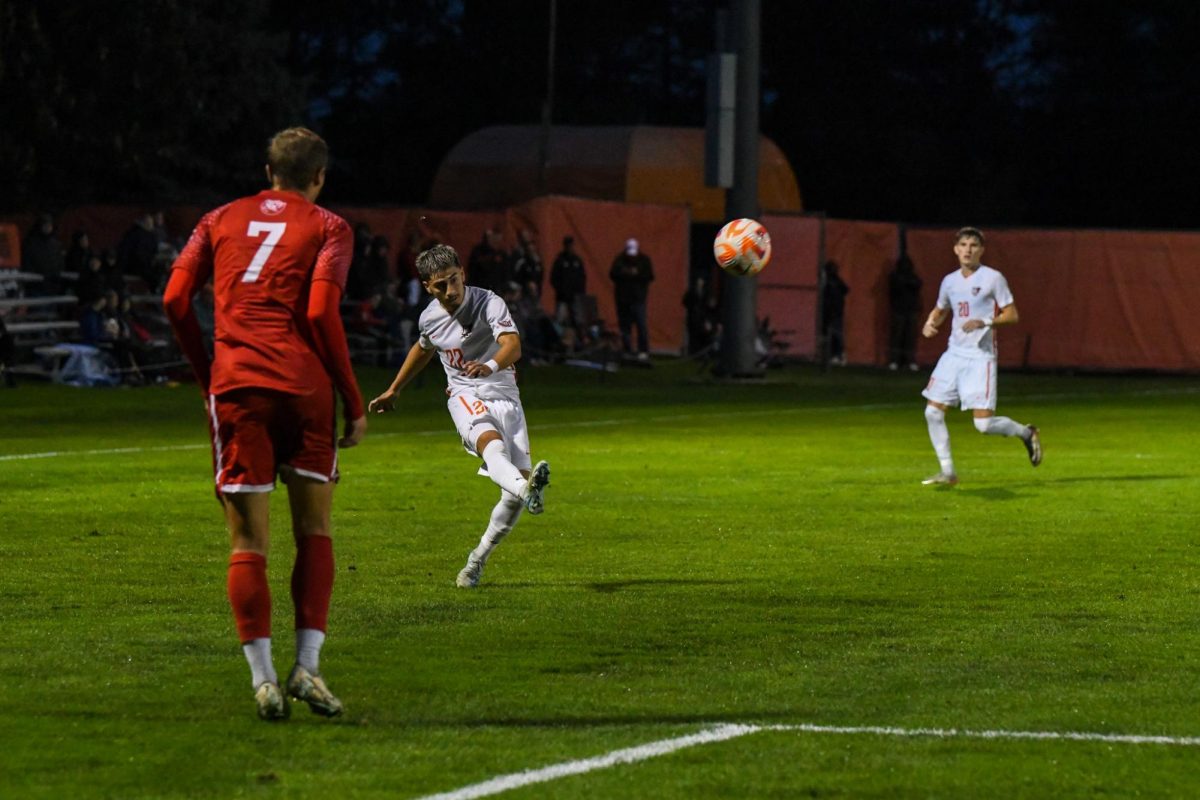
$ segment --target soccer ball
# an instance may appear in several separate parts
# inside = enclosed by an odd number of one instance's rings
[[[763,225],[753,219],[744,218],[731,221],[721,228],[715,239],[713,249],[717,265],[732,275],[746,276],[758,274],[769,262],[771,257],[770,236]]]

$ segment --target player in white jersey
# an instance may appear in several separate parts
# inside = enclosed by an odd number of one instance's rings
[[[549,484],[549,464],[544,460],[531,467],[529,437],[513,366],[521,357],[520,339],[504,300],[486,289],[464,285],[464,274],[456,251],[447,245],[437,245],[421,253],[415,261],[419,277],[432,299],[419,318],[419,336],[388,389],[369,403],[369,412],[381,413],[392,410],[397,393],[431,361],[435,353],[439,354],[447,377],[448,408],[466,451],[483,459],[481,471],[501,488],[501,495],[478,546],[470,554],[455,583],[462,589],[477,586],[489,554],[514,527],[523,510],[539,515],[544,509],[544,490]]]
[[[940,471],[922,482],[927,485],[955,485],[958,480],[951,454],[949,435],[945,420],[945,410],[950,406],[959,405],[962,410],[972,410],[976,429],[985,434],[1019,437],[1025,445],[1031,464],[1036,467],[1043,459],[1038,429],[995,414],[996,401],[997,355],[994,328],[1018,323],[1018,312],[1006,280],[1000,272],[981,263],[985,238],[979,229],[966,227],[957,231],[954,249],[960,268],[943,278],[935,308],[930,312],[922,331],[926,338],[934,337],[948,316],[953,319],[947,350],[941,357],[922,395],[928,400],[925,412],[930,438],[940,463]]]

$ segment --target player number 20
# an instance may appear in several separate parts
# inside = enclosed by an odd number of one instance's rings
[[[968,302],[958,302],[958,315],[961,317],[970,317],[970,307]]]
[[[265,233],[265,238],[255,254],[242,278],[242,283],[252,283],[256,282],[266,262],[285,232],[287,223],[279,222],[273,223],[257,221],[250,221],[247,233],[249,237],[257,238]]]

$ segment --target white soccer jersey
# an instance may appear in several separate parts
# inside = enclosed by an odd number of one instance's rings
[[[425,350],[437,349],[447,377],[448,389],[451,396],[466,392],[482,399],[506,399],[519,401],[515,370],[511,365],[487,377],[469,378],[462,371],[468,361],[487,362],[499,349],[498,336],[506,333],[517,334],[517,329],[503,299],[489,291],[478,287],[466,286],[464,300],[452,316],[437,300],[432,300],[419,317],[419,344]]]
[[[981,264],[969,277],[964,276],[961,269],[956,270],[945,277],[940,285],[937,308],[951,311],[952,326],[948,346],[948,352],[965,357],[995,359],[997,354],[993,329],[987,326],[967,333],[961,329],[968,319],[993,320],[997,309],[1013,304],[1014,300],[1006,280],[999,271]]]

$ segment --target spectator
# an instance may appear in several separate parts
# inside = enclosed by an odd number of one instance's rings
[[[519,234],[517,247],[512,251],[512,277],[522,288],[526,296],[532,292],[534,297],[541,301],[544,270],[543,262],[532,233],[527,229],[522,229]]]
[[[399,252],[396,261],[396,276],[401,282],[401,286],[406,286],[409,280],[418,279],[416,267],[416,258],[423,249],[419,231],[414,230],[409,234],[406,247]]]
[[[72,272],[81,277],[88,268],[89,261],[93,255],[88,234],[85,230],[78,230],[73,233],[70,247],[67,251],[64,264],[65,271]]]
[[[566,236],[562,241],[562,250],[556,258],[551,269],[550,281],[555,293],[556,315],[562,326],[572,328],[575,332],[577,341],[585,338],[577,310],[577,299],[586,295],[586,275],[584,263],[574,249],[574,237]]]
[[[509,262],[501,247],[502,242],[500,231],[489,229],[485,231],[483,240],[472,250],[468,262],[466,279],[469,284],[501,294],[512,279]]]
[[[360,222],[355,226],[353,235],[354,249],[346,286],[345,298],[349,300],[364,300],[369,297],[373,288],[370,284],[370,268],[369,262],[372,250],[373,239],[370,227],[365,223]]]
[[[103,263],[102,272],[104,279],[104,288],[116,291],[120,294],[126,294],[126,287],[123,274],[121,270],[117,252],[110,248],[103,251],[101,255]]]
[[[890,316],[889,369],[896,370],[905,365],[912,371],[919,369],[914,357],[920,302],[921,279],[915,274],[913,261],[903,252],[890,275],[888,284]]]
[[[383,235],[377,235],[372,238],[366,262],[364,281],[368,291],[367,298],[369,299],[377,295],[383,296],[390,277],[390,243],[387,237]]]
[[[22,252],[22,270],[40,275],[44,280],[30,288],[32,294],[52,295],[59,294],[61,290],[61,276],[65,263],[64,247],[57,237],[54,218],[49,214],[42,214],[23,241]]]
[[[708,295],[705,277],[701,274],[693,277],[693,282],[682,298],[686,316],[688,354],[693,355],[706,351],[710,346],[712,338],[712,327],[708,311]]]
[[[8,331],[2,315],[0,317],[0,377],[7,388],[15,388],[16,384],[15,377],[11,370],[14,357],[14,341],[12,336]]]
[[[846,364],[844,336],[844,308],[845,298],[850,290],[846,283],[840,278],[837,263],[829,259],[824,266],[824,279],[822,293],[822,315],[823,337],[829,357],[829,363],[842,366]]]
[[[623,349],[626,354],[632,354],[631,329],[636,323],[638,331],[636,358],[640,361],[649,362],[646,305],[649,284],[654,280],[651,258],[641,252],[637,239],[629,238],[624,249],[614,260],[609,275],[614,285],[616,306]]]
[[[76,293],[80,311],[84,310],[93,303],[96,297],[104,295],[108,289],[103,269],[104,263],[102,257],[95,253],[90,253],[87,262],[79,273],[76,285]]]
[[[144,282],[148,291],[158,291],[164,272],[158,258],[158,238],[155,232],[153,214],[147,212],[138,216],[123,236],[117,248],[117,262],[119,270],[122,274],[136,276]]]
[[[101,294],[92,300],[90,304],[85,307],[80,317],[80,340],[83,344],[98,347],[107,339],[106,322],[107,294]]]

